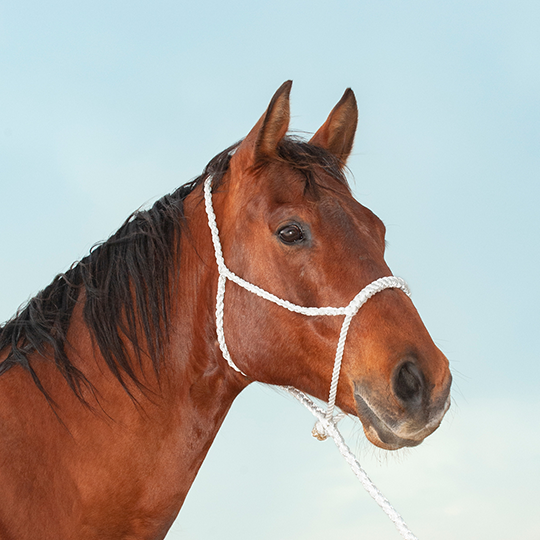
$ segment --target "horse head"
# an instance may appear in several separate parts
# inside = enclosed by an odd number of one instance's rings
[[[304,307],[346,306],[359,291],[378,278],[392,275],[385,261],[385,226],[376,215],[354,199],[344,174],[345,165],[353,147],[358,115],[354,93],[348,89],[322,126],[307,143],[287,136],[290,115],[289,98],[291,83],[287,82],[276,92],[266,111],[248,135],[231,153],[228,169],[214,189],[214,202],[224,258],[229,269],[243,279],[280,298]],[[345,413],[358,416],[370,441],[381,448],[392,449],[416,445],[437,428],[449,406],[451,377],[447,359],[434,343],[409,297],[401,290],[389,288],[372,297],[352,319],[344,354],[336,403]],[[224,324],[228,347],[240,372],[234,376],[264,383],[292,386],[323,400],[327,399],[342,317],[307,316],[288,311],[233,284],[228,289]]]

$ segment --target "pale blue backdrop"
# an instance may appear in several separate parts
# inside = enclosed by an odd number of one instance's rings
[[[8,319],[23,302],[117,228],[129,213],[199,174],[211,157],[247,133],[283,80],[293,79],[292,128],[310,133],[316,130],[349,85],[356,92],[360,109],[359,129],[350,167],[356,196],[384,220],[388,229],[388,260],[395,274],[407,279],[426,325],[451,362],[455,380],[453,406],[441,428],[418,448],[391,454],[370,447],[357,424],[345,424],[344,430],[369,474],[400,511],[420,539],[455,540],[538,540],[539,418],[539,329],[540,5],[536,0],[470,1],[371,0],[175,1],[0,1],[0,320]],[[271,389],[253,386],[237,399],[167,539],[209,540],[248,539],[318,540],[336,538],[397,539],[399,534],[362,489],[330,442],[320,443],[310,437],[312,419],[299,405]]]

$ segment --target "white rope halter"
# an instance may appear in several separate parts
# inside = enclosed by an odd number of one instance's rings
[[[352,318],[367,301],[378,292],[390,288],[398,288],[410,295],[409,288],[403,279],[392,276],[379,278],[366,286],[356,295],[346,307],[303,307],[282,299],[239,277],[226,266],[223,256],[216,219],[212,203],[212,177],[208,176],[204,183],[205,206],[219,273],[216,301],[216,315],[217,337],[223,356],[231,368],[245,376],[248,376],[236,366],[227,348],[224,332],[224,304],[226,281],[230,280],[246,290],[293,312],[309,316],[345,316],[341,328],[336,351],[327,407],[326,411],[315,405],[308,396],[293,387],[283,387],[311,411],[317,420],[312,433],[319,441],[331,436],[345,459],[364,487],[395,524],[403,538],[407,540],[418,540],[408,528],[404,521],[369,478],[346,444],[337,427],[337,422],[346,415],[342,413],[334,414],[340,370],[348,331]]]

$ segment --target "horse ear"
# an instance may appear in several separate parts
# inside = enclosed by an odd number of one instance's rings
[[[275,155],[279,143],[287,132],[289,126],[290,114],[290,99],[289,99],[292,82],[290,80],[281,85],[274,95],[266,111],[241,144],[238,149],[237,154],[241,155],[245,153],[249,153],[252,163],[254,163],[269,158]]]
[[[333,154],[345,165],[353,146],[358,117],[358,111],[356,99],[352,90],[348,87],[341,99],[331,112],[326,121],[314,135],[310,141],[310,144],[324,148]]]

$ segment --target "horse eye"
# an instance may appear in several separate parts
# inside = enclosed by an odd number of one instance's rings
[[[293,224],[289,225],[285,226],[278,231],[278,236],[281,241],[286,244],[298,243],[306,239],[302,230],[299,225]]]

